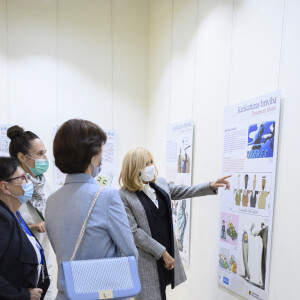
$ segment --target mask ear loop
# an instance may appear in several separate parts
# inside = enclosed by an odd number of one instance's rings
[[[33,168],[28,165],[25,161],[24,159],[24,163],[29,169],[31,172],[31,168],[32,170],[35,166]],[[26,156],[31,159],[34,160],[35,163],[35,159],[31,157],[30,156],[25,154],[25,156]]]

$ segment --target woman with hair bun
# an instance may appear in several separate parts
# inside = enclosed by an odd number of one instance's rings
[[[44,144],[40,138],[34,133],[30,131],[24,131],[24,129],[17,125],[8,128],[7,135],[11,141],[9,147],[9,152],[11,157],[15,157],[19,162],[27,177],[33,184],[34,189],[32,197],[27,203],[22,205],[19,210],[28,226],[38,240],[41,244],[45,252],[45,257],[49,273],[50,275],[52,266],[50,256],[50,243],[45,228],[44,218],[45,214],[46,202],[45,188],[46,180],[43,174],[48,170],[49,164],[46,154],[46,149]],[[50,300],[54,299],[52,284],[51,284],[46,295],[45,299]]]

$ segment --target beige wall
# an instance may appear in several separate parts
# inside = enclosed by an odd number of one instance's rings
[[[300,107],[299,95],[300,62],[299,58],[300,44],[299,27],[300,2],[296,0],[234,0],[152,0],[151,5],[150,24],[149,111],[148,138],[147,142],[157,160],[161,174],[165,173],[165,128],[168,122],[180,121],[192,116],[195,126],[193,180],[194,184],[214,179],[221,174],[223,113],[224,107],[277,89],[282,90],[282,106],[275,210],[274,215],[270,278],[270,300],[295,299],[300,298],[297,275],[300,265],[298,258],[300,223],[298,219],[300,208],[297,193],[298,170],[300,163],[298,132]],[[216,196],[193,200],[191,222],[191,254],[190,267],[186,269],[188,281],[174,290],[168,290],[168,299],[187,299],[224,300],[241,298],[217,286],[219,217],[219,202]]]
[[[91,0],[87,1],[75,0],[6,0],[0,0],[0,123],[17,124],[38,134],[45,143],[52,161],[52,129],[70,118],[84,118],[95,122],[105,129],[114,129],[116,133],[117,155],[117,169],[119,173],[123,155],[132,147],[146,144],[148,84],[148,14],[149,3],[145,0]],[[53,183],[53,167],[46,174],[48,182]]]
[[[165,174],[165,129],[167,124],[192,117],[195,125],[193,183],[199,183],[217,178],[221,173],[223,110],[225,106],[260,95],[279,88],[282,92],[282,109],[275,211],[274,216],[270,282],[270,300],[300,299],[297,276],[300,265],[298,261],[300,223],[297,218],[300,207],[297,194],[297,178],[300,162],[298,133],[300,106],[298,96],[300,92],[300,42],[299,27],[300,2],[295,0],[77,0],[0,0],[0,123],[19,124],[37,133],[44,141],[52,158],[52,128],[73,117],[86,118],[99,124],[104,128],[113,128],[117,134],[117,167],[119,171],[123,155],[129,148],[139,145],[146,145],[153,153],[161,174]],[[193,200],[191,234],[191,266],[187,269],[188,281],[174,290],[168,291],[169,299],[195,299],[216,300],[239,299],[239,297],[217,286],[219,205],[217,196]],[[47,172],[48,180],[52,183],[52,169]]]

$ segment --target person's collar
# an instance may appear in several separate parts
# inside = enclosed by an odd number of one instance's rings
[[[149,182],[145,184],[143,182],[143,189],[149,189],[150,187]]]
[[[79,173],[75,174],[68,174],[66,177],[65,184],[72,183],[88,183],[97,184],[96,180],[91,175],[83,173]]]

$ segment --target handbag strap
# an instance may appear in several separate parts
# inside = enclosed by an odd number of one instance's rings
[[[83,224],[77,240],[73,254],[70,260],[71,261],[73,261],[80,245],[84,235],[87,225],[89,218],[92,212],[98,198],[101,192],[104,188],[102,186],[97,192],[92,202],[87,215]]]

